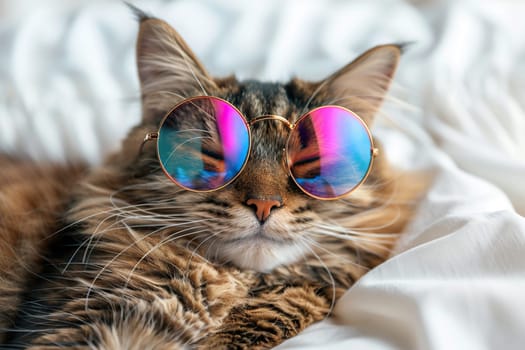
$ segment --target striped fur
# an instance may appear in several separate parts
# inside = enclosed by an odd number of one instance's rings
[[[182,190],[170,182],[161,171],[152,145],[146,145],[142,153],[137,152],[145,133],[155,130],[163,114],[182,98],[205,94],[221,97],[233,103],[249,118],[264,114],[278,114],[294,122],[306,109],[325,104],[337,103],[359,111],[370,124],[385,94],[398,61],[400,49],[396,44],[376,47],[322,82],[313,83],[295,79],[285,84],[212,78],[176,32],[164,22],[138,12],[141,27],[137,51],[143,98],[143,120],[124,141],[120,151],[110,156],[103,165],[82,176],[78,168],[63,168],[10,165],[7,183],[20,185],[23,190],[13,190],[12,186],[1,186],[0,215],[3,219],[0,231],[0,304],[3,339],[10,348],[47,349],[266,349],[274,346],[329,315],[335,302],[358,278],[388,257],[390,250],[410,217],[423,186],[420,177],[393,171],[380,154],[368,181],[348,197],[334,201],[320,201],[307,197],[291,181],[284,167],[282,150],[288,130],[274,121],[254,124],[252,137],[254,146],[250,160],[242,174],[228,187],[212,193],[195,193]],[[282,196],[285,205],[273,212],[263,228],[259,224],[252,209],[243,202],[250,196],[270,196],[275,194]],[[273,241],[260,241],[253,234],[262,229]]]

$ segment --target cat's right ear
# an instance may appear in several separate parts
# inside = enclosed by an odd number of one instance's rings
[[[202,64],[179,34],[166,22],[148,15],[136,8],[130,6],[138,18],[140,25],[136,49],[138,71],[141,87],[143,117],[144,121],[153,122],[158,121],[177,103],[186,98],[197,95],[207,95],[217,86]]]
[[[389,44],[377,46],[365,52],[344,67],[320,82],[305,84],[311,91],[310,96],[319,98],[324,104],[336,104],[347,108],[355,112],[370,126],[386,95],[399,62],[404,45]]]

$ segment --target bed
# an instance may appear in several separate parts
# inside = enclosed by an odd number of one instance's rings
[[[412,1],[390,0],[364,1],[268,1],[250,2],[238,0],[136,1],[132,3],[170,22],[178,30],[215,76],[235,73],[241,78],[284,80],[294,75],[312,79],[322,78],[373,45],[385,43],[409,43],[391,93],[373,130],[380,137],[392,162],[405,169],[426,169],[434,179],[415,216],[389,260],[368,273],[342,297],[334,309],[334,317],[315,325],[277,348],[283,349],[522,349],[525,342],[525,91],[525,3],[514,1]],[[117,147],[125,134],[140,118],[139,88],[135,70],[134,45],[137,25],[131,13],[120,1],[5,1],[0,1],[0,152],[42,161],[62,162],[80,159],[96,164]]]

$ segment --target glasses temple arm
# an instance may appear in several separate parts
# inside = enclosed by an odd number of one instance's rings
[[[143,149],[146,143],[150,141],[156,139],[154,140],[158,139],[158,132],[151,132],[146,134],[142,142],[139,150],[139,154],[142,154]]]

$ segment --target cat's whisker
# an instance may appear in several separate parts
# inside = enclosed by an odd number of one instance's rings
[[[401,219],[402,212],[400,206],[392,206],[388,203],[383,204],[383,205],[350,215],[338,218],[334,217],[332,220],[325,219],[324,224],[336,227],[339,227],[346,232],[358,234],[372,231],[376,231],[387,228],[392,226]],[[375,226],[371,224],[378,215],[383,218],[381,225]],[[386,235],[390,232],[375,232],[378,234]],[[388,216],[392,216],[389,220],[385,220]],[[386,216],[387,208],[390,215]]]
[[[183,147],[185,144],[191,142],[195,140],[206,139],[212,139],[212,137],[208,136],[197,136],[188,139],[174,147],[172,153],[171,151],[168,157],[166,157],[166,161],[170,160],[172,157],[172,156],[176,155],[179,150],[179,148]]]
[[[123,219],[115,223],[119,227],[113,227],[113,225],[101,232],[96,236],[98,241],[93,244],[89,243],[84,254],[83,262],[87,262],[91,254],[92,250],[88,252],[89,246],[93,249],[97,244],[104,234],[111,231],[116,231],[120,230],[123,226],[127,228],[137,228],[137,225],[130,225]],[[160,227],[159,230],[163,230],[180,226],[193,225],[207,221],[210,221],[210,219],[195,219],[190,217],[186,217],[182,219],[168,225],[165,224]],[[143,227],[150,227],[153,225],[144,225]],[[90,239],[93,239],[94,235],[92,234]]]
[[[197,132],[205,134],[211,135],[215,134],[212,131],[204,129],[192,128],[187,128],[189,129],[179,130],[175,133],[178,134],[176,135],[181,134],[188,132]]]
[[[349,229],[336,225],[324,223],[315,223],[313,227],[329,230],[333,232],[354,237],[361,237],[365,236],[373,240],[390,239],[392,234],[393,233],[387,232],[376,232],[362,231],[355,229]]]
[[[305,248],[310,251],[315,258],[316,258],[327,273],[331,283],[332,288],[332,295],[330,305],[328,312],[325,317],[326,320],[332,314],[334,306],[335,306],[336,298],[336,284],[332,273],[328,267],[318,254],[314,251],[310,245],[305,242],[301,240],[297,242],[302,243]]]
[[[175,241],[175,240],[198,234],[199,233],[206,232],[208,229],[205,227],[197,231],[191,231],[187,233],[180,235],[182,233],[188,230],[192,230],[200,226],[195,226],[185,230],[179,231],[172,235],[167,236],[167,237],[156,244],[151,248],[138,260],[130,271],[126,280],[124,287],[126,288],[133,274],[136,269],[144,259],[150,255],[154,251],[166,244]],[[191,257],[189,260],[191,261]]]
[[[86,221],[89,219],[106,214],[108,214],[114,211],[119,210],[115,208],[110,209],[101,211],[98,211],[92,214],[86,216],[80,219],[78,219],[65,226],[64,226],[50,234],[44,239],[48,239],[58,234],[81,223]],[[79,211],[81,210],[77,210],[75,211]],[[71,214],[73,213],[72,211]]]
[[[188,265],[187,263],[188,269],[194,256],[198,256],[203,259],[206,259],[201,255],[196,252],[200,249],[201,245],[202,246],[208,241],[213,238],[218,237],[220,233],[217,232],[213,233],[208,237],[203,240],[193,249],[189,259],[188,260]]]
[[[108,220],[112,218],[116,217],[121,214],[111,214],[102,220],[96,227],[92,234],[78,246],[76,250],[72,254],[65,267],[62,271],[62,275],[65,272],[82,247],[87,244],[88,248],[92,244],[92,240],[96,237],[99,232],[98,231],[102,224]],[[113,211],[119,211],[123,208],[113,208],[108,210],[96,213],[82,219],[76,221],[76,225],[77,224],[86,220],[93,217],[111,213]],[[83,261],[86,262],[86,256],[87,248],[83,257]],[[126,206],[129,207],[136,207],[134,206]]]
[[[87,248],[91,246],[96,246],[93,244],[93,239],[96,237],[101,237],[105,233],[111,231],[110,227],[111,228],[118,224],[120,221],[112,224],[103,231],[99,233],[99,228],[108,220],[122,215],[122,213],[115,214],[109,215],[100,222],[86,240],[83,241],[72,254],[65,267],[62,271],[63,274],[67,269],[80,250],[84,245],[87,245],[82,259],[83,263],[87,261],[87,257],[90,255]],[[120,210],[123,208],[115,208],[96,214],[97,215],[103,215],[104,213],[109,214],[111,211]],[[128,206],[131,207],[136,207],[134,206]],[[114,230],[121,229],[118,228]],[[98,238],[97,243],[98,241],[100,238]]]
[[[130,204],[122,200],[121,201],[123,205],[118,205],[115,200],[112,196],[108,197],[105,196],[101,198],[93,198],[92,202],[96,203],[98,206],[102,202],[108,201],[112,204],[113,208],[101,211],[99,210],[94,213],[77,220],[66,226],[56,232],[59,232],[70,227],[94,217],[99,216],[110,213],[113,211],[121,211],[127,214],[127,210],[131,208],[134,209],[141,209],[141,207],[150,207],[155,208],[157,207],[156,203],[148,203],[134,204]],[[83,206],[76,208],[75,212],[79,212],[88,208],[89,203],[87,203]],[[166,203],[170,200],[166,199]],[[161,202],[160,200],[157,202]]]
[[[354,266],[360,269],[369,270],[369,267],[365,266],[361,264],[357,261],[351,258],[347,258],[342,254],[337,254],[331,251],[318,242],[313,238],[309,237],[312,235],[311,234],[308,230],[305,235],[300,238],[304,240],[313,247],[328,254],[332,256],[337,257],[337,259]],[[354,257],[359,258],[358,254]]]
[[[392,217],[389,221],[385,220],[381,225],[374,226],[372,225],[362,226],[358,229],[354,229],[354,231],[361,233],[359,234],[374,233],[369,231],[376,231],[385,229],[389,228],[393,226],[401,219],[402,213],[401,209],[398,207],[390,208],[393,212]],[[387,235],[392,234],[392,232],[376,232],[376,234],[380,234]],[[385,219],[388,216],[384,215]]]
[[[363,231],[377,230],[385,228],[395,224],[401,217],[401,207],[395,203],[394,198],[397,198],[398,194],[398,185],[395,184],[388,198],[386,198],[382,201],[378,201],[375,197],[373,201],[381,205],[375,206],[369,205],[369,209],[368,209],[338,218],[334,218],[330,221],[334,222],[334,225],[343,227],[348,231],[350,227],[361,227]],[[378,226],[371,226],[370,221],[374,219],[375,216],[381,216],[384,220],[387,209],[391,212],[394,210],[392,217],[389,221],[382,221],[382,225]],[[352,202],[348,200],[343,200],[344,204],[354,207]],[[362,209],[366,209],[363,206]],[[357,228],[353,230],[358,230]]]
[[[320,237],[327,236],[347,241],[351,241],[357,246],[364,248],[367,246],[374,247],[381,250],[389,250],[389,246],[393,239],[393,237],[381,239],[376,237],[372,238],[368,238],[360,236],[348,235],[343,234],[331,231],[332,230],[319,228],[314,230],[309,231],[310,236],[316,236]]]
[[[219,250],[212,250],[212,247],[214,243],[219,242],[218,236],[219,238],[222,234],[227,236],[231,230],[231,229],[225,230],[227,229],[221,228],[221,229],[217,229],[212,232],[210,232],[210,236],[208,237],[202,242],[194,249],[193,248],[193,253],[196,253],[199,248],[205,243],[211,239],[212,239],[211,243],[208,245],[206,250],[209,254],[210,251],[214,253],[213,260],[217,261],[218,259]],[[199,256],[204,259],[211,258],[213,257],[208,256],[207,258],[202,256],[203,255],[199,255]]]
[[[165,229],[166,228],[160,228],[151,232],[148,234],[140,236],[141,235],[136,234],[132,228],[128,227],[124,223],[124,227],[127,231],[132,237],[136,237],[135,241],[123,249],[117,254],[107,263],[104,266],[97,274],[89,286],[86,296],[86,300],[85,307],[87,312],[89,297],[94,286],[96,282],[109,266],[115,262],[119,257],[134,246],[140,243],[155,234]]]
[[[184,222],[188,219],[193,219],[194,217],[187,214],[182,213],[160,214],[152,212],[148,212],[143,210],[137,210],[133,209],[131,210],[118,212],[107,217],[98,224],[93,232],[94,234],[98,233],[100,227],[107,221],[113,218],[121,217],[121,220],[131,221],[132,224],[134,219],[135,220],[140,223],[148,222],[158,224],[156,223],[175,222]],[[159,206],[154,209],[159,211],[164,209],[169,210],[173,210],[174,206]],[[135,215],[135,211],[143,212],[149,215]],[[109,227],[113,226],[117,223],[112,223]]]
[[[393,239],[381,241],[376,239],[368,239],[360,237],[344,237],[344,235],[335,234],[334,232],[320,230],[310,231],[309,236],[318,238],[327,236],[330,237],[351,242],[357,247],[361,249],[367,250],[371,247],[378,249],[382,251],[390,251],[390,245]]]
[[[221,231],[217,232],[219,233],[213,235],[213,238],[215,239],[212,239],[207,248],[207,256],[206,256],[208,259],[213,261],[216,262],[219,260],[219,255],[218,257],[219,250],[217,249],[213,249],[213,245],[218,242],[219,242],[219,239],[217,238],[220,234]],[[210,256],[210,252],[213,252],[213,256]]]

